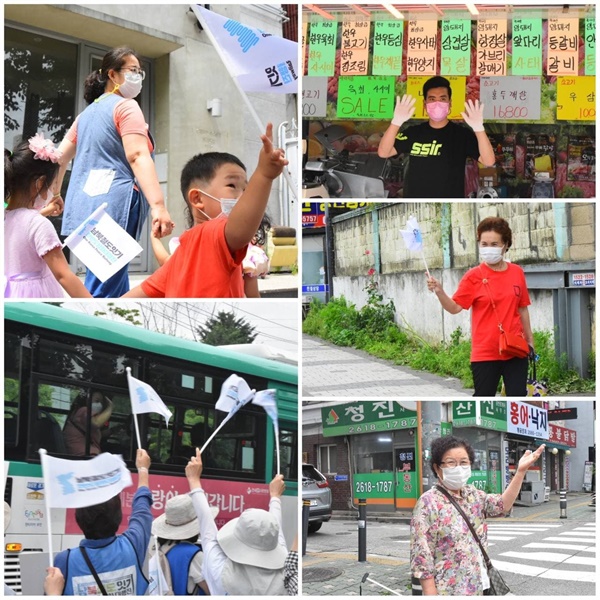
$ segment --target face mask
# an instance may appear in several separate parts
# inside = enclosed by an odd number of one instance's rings
[[[34,200],[33,208],[38,211],[45,207],[49,203],[51,199],[51,191],[48,187],[45,198],[41,194],[41,189],[40,191]]]
[[[117,84],[113,92],[114,93],[118,92],[125,98],[132,99],[138,96],[142,88],[142,78],[140,74],[138,74],[127,72],[124,76],[125,80],[123,84]]]
[[[217,198],[210,194],[209,194],[202,190],[198,189],[201,193],[220,203],[221,209],[221,213],[214,218],[224,218],[228,217],[239,198],[232,199],[222,198]],[[198,209],[203,214],[208,218],[206,219],[213,220],[205,212]]]
[[[103,406],[101,402],[93,402],[91,406],[93,416],[94,415],[99,414],[102,410]]]
[[[443,476],[442,482],[444,486],[451,490],[455,491],[461,489],[467,482],[471,475],[471,466],[460,467],[462,466],[457,466],[452,468],[442,468]]]
[[[450,104],[447,102],[433,102],[425,104],[426,111],[430,119],[435,122],[443,121],[448,116]]]
[[[492,265],[499,263],[503,257],[503,247],[480,247],[479,251],[481,259],[486,263]]]

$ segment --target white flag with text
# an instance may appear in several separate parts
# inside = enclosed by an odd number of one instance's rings
[[[127,371],[127,375],[131,402],[132,414],[157,413],[165,417],[167,427],[172,413],[168,408],[155,390],[148,384],[134,377],[130,374],[131,370],[128,366]]]

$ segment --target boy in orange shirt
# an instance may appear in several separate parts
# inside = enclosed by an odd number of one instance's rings
[[[244,297],[242,262],[246,254],[247,246],[255,235],[265,211],[273,180],[277,178],[288,163],[282,149],[274,149],[272,141],[272,124],[268,123],[265,134],[261,136],[262,145],[256,170],[247,183],[245,166],[234,156],[224,153],[210,153],[206,155],[198,155],[190,160],[182,172],[182,191],[194,220],[194,226],[180,236],[180,245],[168,261],[140,285],[134,288],[122,297],[216,298]],[[232,204],[231,213],[226,215],[227,204]]]

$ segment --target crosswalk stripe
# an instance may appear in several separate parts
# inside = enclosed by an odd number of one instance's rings
[[[548,544],[536,542],[532,542],[523,546],[523,548],[535,548],[542,549],[540,548],[563,550],[574,550],[582,552],[587,552],[596,553],[596,549],[591,547],[585,547],[572,544]]]
[[[579,542],[579,543],[586,542],[591,542],[595,540],[589,539],[584,539],[577,537],[567,537],[565,534],[565,537],[550,537],[544,538],[543,542],[544,541],[558,541]]]
[[[492,530],[490,531],[494,534],[501,534],[499,535],[509,534],[512,536],[526,536],[533,535],[534,531],[509,530]]]
[[[510,551],[501,553],[501,556],[505,557],[549,562],[560,562],[584,565],[595,565],[596,561],[595,557],[573,557],[569,554],[565,554],[553,552],[523,552]]]
[[[573,531],[577,531],[594,532],[594,533],[596,532],[596,528],[588,527],[578,527],[573,529]]]
[[[580,532],[572,530],[573,531],[564,532],[558,535],[567,535],[580,536],[582,539],[585,538],[595,539],[595,532]]]
[[[488,535],[488,540],[501,541],[509,541],[515,538],[512,537],[509,537],[493,535]]]
[[[521,564],[502,561],[494,559],[493,566],[500,570],[516,574],[531,576],[535,576],[547,579],[560,580],[565,580],[596,583],[596,573],[584,571],[566,571],[558,569],[548,569],[544,567],[533,566]]]
[[[523,523],[517,523],[509,522],[499,523],[495,522],[493,523],[488,523],[488,527],[509,528],[525,528],[538,529],[555,528],[559,528],[563,526],[560,524],[545,524]]]

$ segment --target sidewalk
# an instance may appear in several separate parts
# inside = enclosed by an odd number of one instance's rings
[[[337,552],[307,553],[302,559],[302,590],[304,596],[318,595],[359,596],[361,581],[366,573],[370,578],[403,595],[411,595],[410,588],[409,547],[408,543],[396,557],[385,557],[367,553],[367,562],[357,562],[357,552],[341,553]],[[551,493],[549,501],[533,507],[514,506],[511,517],[506,518],[501,522],[539,522],[566,521],[560,519],[559,495]],[[567,519],[574,521],[595,521],[595,509],[589,506],[592,494],[575,492],[567,494]],[[368,515],[368,520],[393,523],[410,522],[410,511],[390,515]],[[372,583],[366,581],[362,585],[362,595],[392,595],[391,593]],[[333,519],[356,518],[356,512],[334,511]]]
[[[391,362],[374,357],[361,350],[333,345],[319,338],[304,335],[302,339],[303,348],[302,353],[303,366],[302,379],[302,397],[359,397],[363,399],[398,396],[441,397],[472,396],[473,390],[464,389],[459,379],[450,377],[446,378],[402,366],[395,365]]]

